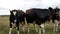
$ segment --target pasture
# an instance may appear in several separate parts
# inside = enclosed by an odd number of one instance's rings
[[[9,16],[0,16],[0,34],[8,34],[9,30]],[[53,32],[53,23],[45,23],[45,26],[46,34],[60,34],[60,32]],[[34,28],[34,25],[32,24],[30,24],[30,31],[31,29],[30,34],[35,34],[36,32]],[[27,27],[25,27],[25,33],[23,33],[22,29],[22,25],[18,26],[21,28],[19,28],[20,30],[20,34],[27,34]],[[16,34],[17,33],[15,29],[13,29],[12,32],[12,34]],[[40,27],[37,27],[37,31],[38,29]],[[38,26],[37,24],[36,26]]]

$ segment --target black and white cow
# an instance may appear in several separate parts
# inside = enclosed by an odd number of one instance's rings
[[[52,9],[50,6],[49,9],[40,9],[36,8],[30,9],[26,11],[27,16],[26,17],[27,23],[33,23],[35,20],[35,23],[39,25],[43,32],[43,34],[45,34],[44,24],[45,22],[50,20],[51,18],[53,22],[53,23],[57,22],[58,18],[58,14],[56,13],[59,12],[55,10],[57,9]],[[55,27],[55,26],[54,25],[54,27]],[[29,33],[29,30],[28,31]],[[40,33],[39,32],[39,34],[40,34]]]
[[[25,13],[21,10],[10,10],[10,19],[9,17],[10,21],[10,27],[9,34],[11,34],[12,28],[15,28],[17,29],[17,34],[19,34],[19,23],[25,22],[24,21],[24,15]],[[15,27],[13,27],[13,26],[14,26]]]
[[[12,26],[16,27],[17,31],[17,34],[19,34],[19,18],[17,10],[13,10],[11,11],[10,12],[10,27],[9,34],[11,34],[12,28]]]

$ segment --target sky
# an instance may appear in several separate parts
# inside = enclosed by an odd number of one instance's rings
[[[11,10],[15,9],[19,9],[24,11],[25,13],[27,9],[34,8],[44,8],[42,9],[50,7],[55,8],[57,6],[59,9],[60,7],[60,0],[0,0],[0,15],[10,15],[10,13],[9,8]]]

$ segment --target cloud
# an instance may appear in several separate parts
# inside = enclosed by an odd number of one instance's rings
[[[10,10],[15,9],[20,9],[25,11],[26,9],[33,8],[48,8],[49,6],[55,8],[57,5],[60,9],[60,0],[0,0],[0,14],[5,14],[9,15],[9,9],[12,9]],[[3,7],[3,8],[2,9],[2,7]],[[6,9],[8,10],[5,10]]]

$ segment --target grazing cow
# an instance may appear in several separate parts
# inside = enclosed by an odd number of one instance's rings
[[[10,27],[9,34],[11,34],[12,28],[12,26],[15,26],[13,27],[17,29],[17,34],[19,34],[19,22],[22,23],[23,22],[24,24],[24,15],[25,13],[21,10],[13,10],[11,11],[10,9],[10,14],[11,12],[10,16],[9,20],[10,18]]]
[[[41,24],[41,28],[42,27],[44,32],[45,32],[44,29],[44,24],[42,24],[46,22],[44,21],[47,21],[49,18],[49,13],[47,9],[42,9],[32,8],[34,9],[30,9],[26,11],[26,15],[28,15],[26,17],[27,23],[34,23],[32,22],[36,21],[34,22],[40,26]],[[28,32],[29,34],[29,30],[28,28]]]
[[[50,6],[49,9],[39,9],[35,8],[27,10],[26,13],[26,17],[27,23],[33,23],[35,21],[36,24],[38,24],[43,32],[43,34],[45,34],[44,24],[45,22],[50,20],[51,18],[53,22],[53,23],[57,22],[58,18],[59,18],[57,13],[59,12],[55,10],[57,9],[52,9]],[[54,26],[55,28],[55,25]],[[29,30],[28,31],[29,33]],[[40,34],[40,33],[39,32],[39,34]]]

